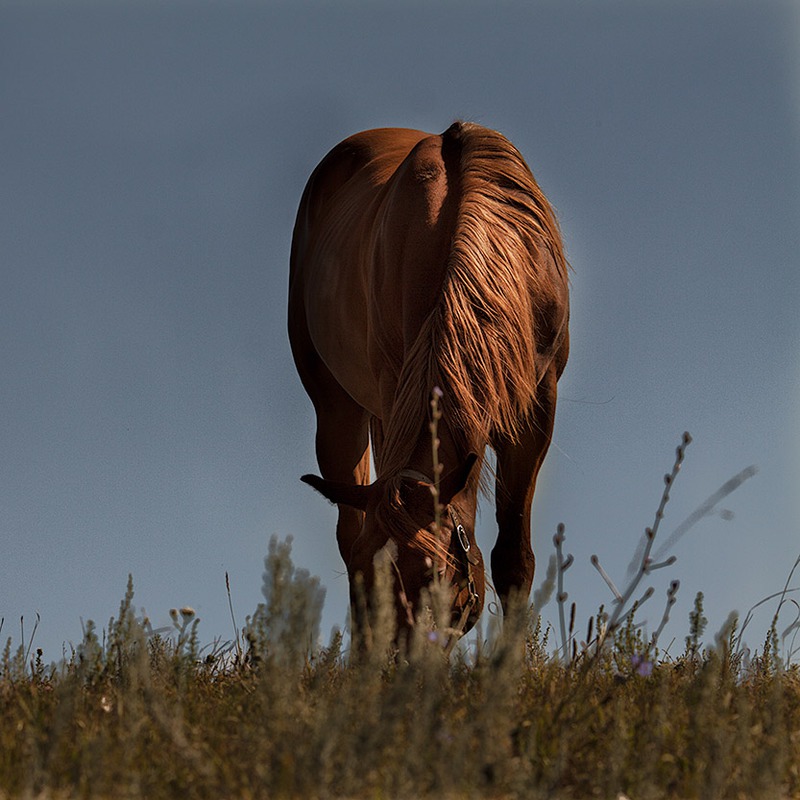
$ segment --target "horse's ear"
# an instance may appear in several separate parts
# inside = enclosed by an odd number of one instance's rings
[[[356,508],[362,511],[366,510],[372,486],[366,485],[350,484],[342,482],[331,481],[312,474],[306,474],[301,477],[301,481],[313,487],[331,502]]]
[[[440,484],[440,497],[439,502],[443,505],[447,505],[460,492],[464,489],[468,481],[473,468],[479,456],[474,452],[469,454],[463,463],[442,478]]]

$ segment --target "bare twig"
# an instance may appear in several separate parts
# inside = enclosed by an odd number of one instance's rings
[[[557,587],[557,599],[559,611],[559,619],[564,662],[568,661],[569,651],[569,642],[567,634],[565,615],[565,606],[568,595],[564,588],[564,574],[573,562],[573,557],[570,553],[565,559],[562,548],[565,537],[565,526],[561,522],[557,527],[557,532],[553,539],[556,549]]]
[[[232,600],[229,577],[227,570],[225,573],[225,582],[229,608],[234,631],[236,652],[239,663],[242,664],[243,655],[239,636],[239,632],[236,623]]]

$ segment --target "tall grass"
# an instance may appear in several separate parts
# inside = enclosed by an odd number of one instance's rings
[[[441,629],[450,623],[445,598],[434,589],[403,653],[394,649],[391,583],[388,571],[379,572],[371,646],[357,656],[346,652],[344,635],[335,630],[326,646],[318,644],[323,595],[318,579],[292,564],[290,543],[272,540],[266,560],[263,603],[250,615],[236,641],[209,651],[200,646],[197,620],[190,608],[173,611],[173,634],[156,633],[136,614],[131,580],[116,616],[102,634],[89,622],[80,645],[60,664],[47,666],[41,653],[8,640],[0,662],[0,797],[163,798],[618,798],[800,798],[800,672],[792,661],[792,636],[778,630],[778,613],[759,652],[747,654],[734,619],[712,644],[705,644],[702,595],[695,600],[683,652],[666,659],[635,621],[639,603],[628,585],[594,619],[579,642],[567,603],[563,531],[556,556],[531,608],[522,603],[470,645],[449,650]],[[558,595],[560,642],[538,614],[548,592],[548,580]],[[633,582],[656,566],[647,547]],[[779,611],[787,602],[789,582],[775,598]]]

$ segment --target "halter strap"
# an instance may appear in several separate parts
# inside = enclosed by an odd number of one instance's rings
[[[458,627],[462,630],[467,621],[473,616],[480,601],[477,591],[473,570],[473,563],[470,557],[471,546],[467,532],[456,510],[452,504],[447,504],[446,509],[452,522],[453,528],[452,540],[454,544],[454,549],[464,575],[468,596]],[[400,471],[399,476],[433,485],[434,481],[423,473],[413,469],[405,469]],[[459,591],[465,587],[462,581],[459,586]]]
[[[468,591],[468,598],[462,616],[461,627],[473,614],[480,600],[477,591],[471,561],[469,554],[471,546],[467,533],[455,509],[451,504],[447,506],[453,525],[453,539],[457,542],[459,559],[466,578],[466,587]]]

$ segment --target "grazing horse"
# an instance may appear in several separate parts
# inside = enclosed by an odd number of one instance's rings
[[[491,576],[505,610],[514,592],[529,593],[535,566],[530,540],[530,513],[536,478],[548,448],[553,429],[558,381],[568,358],[568,271],[555,215],[518,150],[501,134],[474,124],[457,122],[440,136],[409,129],[377,129],[355,134],[334,147],[311,174],[300,203],[292,240],[288,326],[295,365],[316,412],[316,455],[323,478],[307,474],[301,478],[338,506],[337,541],[348,572],[356,631],[368,620],[358,611],[360,591],[371,592],[377,557],[392,559],[399,629],[412,626],[421,593],[437,573],[452,588],[453,622],[463,632],[473,625],[483,607],[485,589],[484,566],[474,533],[482,461],[487,445],[496,452],[496,516],[499,532],[491,557]],[[431,394],[439,396],[438,459],[432,454]],[[370,440],[377,476],[370,484]],[[437,516],[432,488],[439,489]]]

